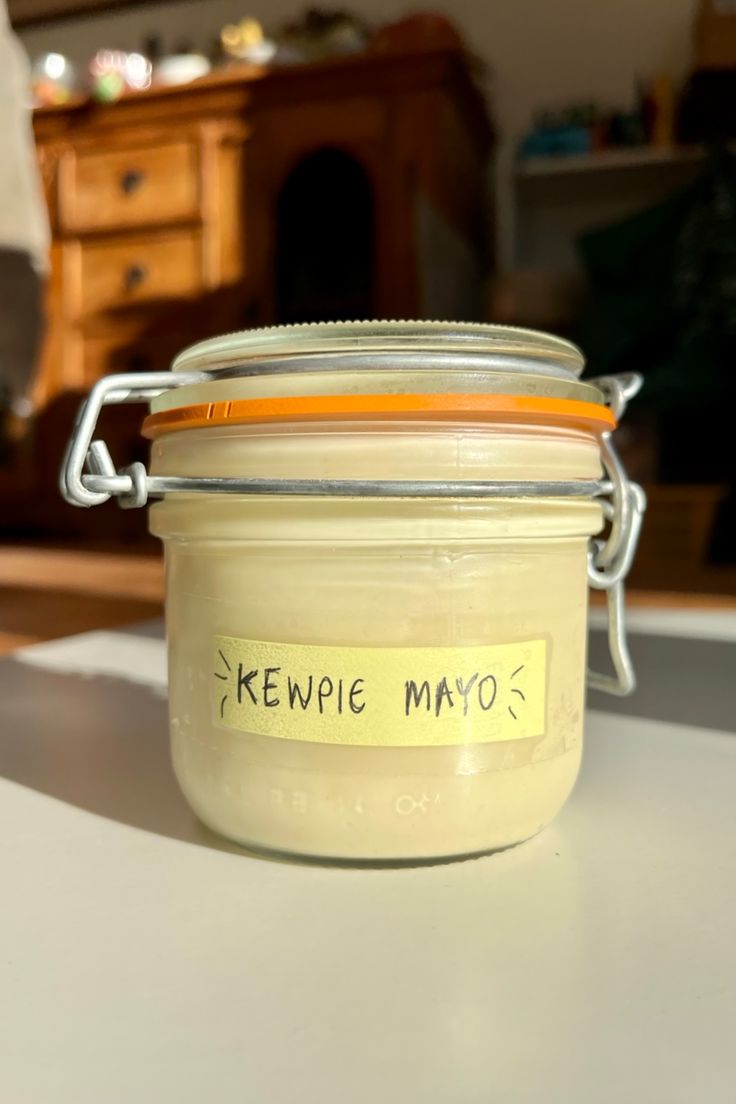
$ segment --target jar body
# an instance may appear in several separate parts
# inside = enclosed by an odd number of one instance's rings
[[[246,846],[265,851],[351,862],[413,862],[473,855],[506,847],[532,836],[558,813],[576,782],[582,750],[586,637],[588,540],[601,524],[599,507],[590,502],[531,500],[260,499],[181,495],[152,508],[152,529],[165,540],[172,756],[180,786],[197,815],[217,832]],[[457,674],[474,647],[544,641],[544,724],[536,735],[488,741],[469,723],[467,742],[443,746],[407,746],[399,730],[382,734],[380,747],[279,738],[222,724],[212,703],[213,640],[222,638],[351,649],[456,649]],[[473,456],[476,467],[488,471],[488,454],[508,460],[509,479],[519,461],[513,434],[484,430],[471,434],[445,427],[431,467],[434,478],[457,478],[458,457]],[[576,476],[589,477],[598,464],[596,442],[554,437],[539,441],[538,465],[544,469],[550,447],[565,475],[565,451]],[[346,453],[337,447],[327,463],[320,444],[311,459],[337,477],[366,476],[385,453],[385,441],[371,462],[346,434]],[[221,451],[210,439],[210,471],[233,467],[232,442],[223,438]],[[427,468],[427,441],[396,439],[394,455],[412,455]],[[308,441],[299,450],[302,476],[312,475]],[[527,468],[535,448],[524,440]],[[159,470],[166,470],[165,447],[158,455]]]

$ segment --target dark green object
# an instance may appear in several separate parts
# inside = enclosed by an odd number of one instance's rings
[[[736,393],[736,160],[724,149],[713,149],[696,183],[658,206],[601,231],[585,235],[579,243],[591,289],[590,300],[576,335],[588,359],[587,375],[596,375],[635,370],[644,375],[644,386],[636,405],[648,412],[659,428],[660,460],[659,481],[677,483],[718,483],[730,487],[730,494],[719,511],[711,552],[713,559],[733,563],[736,559],[736,450],[732,449]]]
[[[711,152],[702,173],[693,185],[657,206],[620,223],[583,236],[579,244],[591,288],[590,300],[577,336],[588,358],[590,375],[627,370],[641,371],[646,380],[641,398],[661,411],[703,409],[734,392],[734,365],[736,361],[736,160],[723,150]]]

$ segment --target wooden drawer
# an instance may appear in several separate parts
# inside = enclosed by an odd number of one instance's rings
[[[91,242],[79,244],[79,275],[77,315],[87,317],[102,311],[122,309],[134,305],[193,297],[201,292],[203,285],[203,256],[201,236],[198,231],[173,231],[161,236],[130,236],[115,242]]]
[[[61,229],[73,233],[133,227],[198,218],[200,213],[200,160],[198,144],[192,141],[180,141],[140,148],[76,152],[65,173],[60,196]]]

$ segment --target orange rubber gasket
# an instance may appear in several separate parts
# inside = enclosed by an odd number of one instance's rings
[[[616,428],[616,419],[608,407],[584,401],[523,395],[441,393],[437,394],[366,394],[294,396],[260,399],[246,399],[196,404],[170,409],[151,414],[144,420],[142,432],[149,440],[176,431],[228,425],[295,421],[336,420],[351,418],[365,419],[388,415],[410,418],[432,417],[441,419],[518,421],[523,419],[550,420],[557,424],[575,426],[599,432]]]

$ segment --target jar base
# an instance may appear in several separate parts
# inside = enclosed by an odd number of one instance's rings
[[[423,856],[362,858],[353,856],[331,856],[270,847],[256,842],[234,838],[214,829],[198,816],[198,820],[206,829],[236,847],[243,855],[274,862],[332,868],[377,870],[417,868],[446,865],[480,859],[515,849],[535,838],[545,830],[548,825],[544,824],[530,833],[513,842],[465,852],[454,852],[442,855]]]
[[[213,760],[212,748],[206,748],[206,770],[196,771],[184,752],[198,749],[198,743],[174,740],[174,766],[179,785],[193,813],[213,832],[247,851],[278,860],[351,867],[411,867],[461,861],[501,851],[532,838],[554,819],[573,790],[580,762],[581,745],[562,755],[537,763],[528,763],[513,770],[443,778],[441,818],[429,816],[409,821],[406,815],[386,817],[386,810],[395,810],[395,803],[388,800],[397,790],[397,775],[362,777],[360,795],[362,817],[345,815],[345,806],[358,801],[350,788],[355,779],[344,771],[338,776],[303,772],[296,780],[272,764],[238,763],[236,773],[230,758]],[[436,787],[435,776],[415,775],[398,779],[402,788],[431,795]],[[296,804],[284,800],[285,793],[299,798]],[[337,792],[343,803],[329,799]]]

